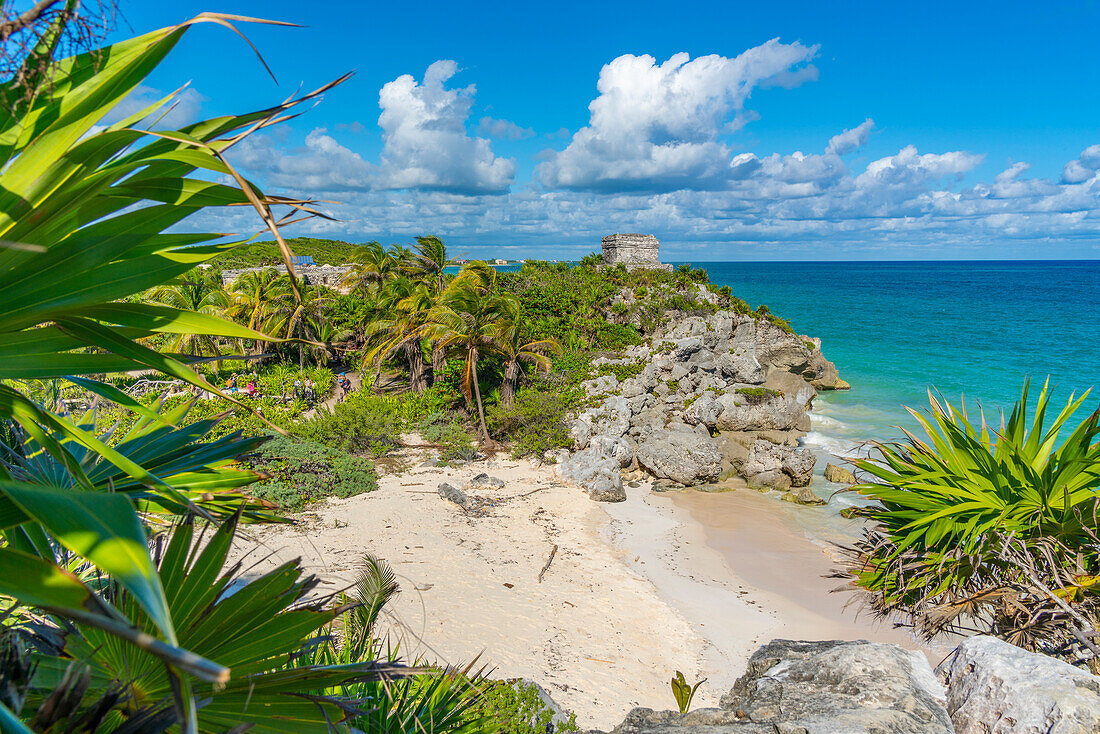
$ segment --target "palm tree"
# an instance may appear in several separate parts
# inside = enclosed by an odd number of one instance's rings
[[[229,304],[229,296],[223,287],[219,276],[204,270],[195,269],[171,282],[151,289],[146,295],[146,300],[153,303],[218,317]],[[212,335],[202,334],[179,333],[170,336],[166,348],[177,353],[185,353],[192,356],[199,356],[205,351],[215,356],[220,355],[218,339]]]
[[[264,332],[271,322],[271,318],[287,287],[287,282],[273,267],[242,273],[228,288],[231,300],[224,314],[235,321],[257,331]]]
[[[373,345],[364,356],[364,365],[373,364],[378,376],[383,361],[399,351],[404,356],[409,368],[409,388],[416,393],[422,392],[428,387],[427,370],[421,346],[422,333],[434,300],[430,290],[422,283],[400,276],[388,282],[379,299],[379,317],[367,326],[365,332],[367,342]]]
[[[477,270],[464,270],[451,283],[441,296],[439,302],[431,311],[423,332],[435,341],[441,348],[455,351],[464,362],[460,385],[467,400],[476,406],[479,423],[479,437],[485,444],[490,440],[487,429],[478,378],[477,367],[479,359],[486,354],[503,352],[502,341],[502,328],[505,320],[502,314],[501,298],[491,294],[488,287],[484,285],[483,274]]]
[[[327,365],[336,349],[336,344],[346,342],[354,336],[354,332],[346,329],[341,329],[328,319],[324,319],[317,324],[315,331],[316,340],[321,346],[313,346],[310,349],[317,364]]]
[[[500,350],[505,360],[503,380],[500,392],[500,403],[505,406],[512,405],[524,362],[531,364],[538,370],[549,371],[552,362],[546,353],[557,354],[562,351],[561,346],[552,338],[524,342],[522,309],[519,302],[514,296],[504,295],[499,298],[500,324]]]
[[[415,251],[408,253],[408,268],[411,274],[430,285],[437,296],[442,295],[445,285],[445,269],[456,263],[448,257],[446,247],[442,240],[435,236],[421,236],[416,238]],[[432,372],[433,378],[441,373],[445,359],[444,351],[438,343],[433,341],[432,346]]]
[[[421,236],[416,238],[416,244],[410,263],[410,270],[425,280],[433,280],[438,294],[444,291],[445,276],[445,269],[455,264],[454,260],[448,258],[446,247],[440,238],[433,236]]]
[[[271,316],[270,333],[288,339],[295,338],[317,342],[320,325],[325,321],[322,306],[332,303],[332,299],[322,295],[319,286],[306,286],[302,288],[300,300],[296,299],[289,285],[289,279],[283,278],[279,293],[274,301]],[[299,362],[299,369],[304,368],[304,345],[300,340],[298,344]]]
[[[378,241],[371,241],[363,245],[352,258],[351,269],[343,280],[342,285],[352,290],[357,289],[365,291],[375,289],[398,274],[401,262],[392,252],[385,249]]]

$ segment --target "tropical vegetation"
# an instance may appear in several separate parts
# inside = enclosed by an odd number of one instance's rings
[[[930,413],[910,412],[923,428],[924,437],[907,432],[905,442],[875,445],[873,457],[855,462],[868,476],[868,481],[852,489],[871,503],[856,512],[871,523],[851,552],[850,578],[870,595],[873,610],[883,615],[903,619],[929,638],[944,634],[990,633],[1027,649],[1057,655],[1100,671],[1100,653],[1095,642],[1100,611],[1100,541],[1096,528],[1100,509],[1100,411],[1093,412],[1073,427],[1069,421],[1088,396],[1071,397],[1061,409],[1053,405],[1048,385],[1044,385],[1033,405],[1029,404],[1030,387],[1026,384],[1012,413],[996,427],[987,424],[985,415],[971,416],[963,403],[957,407],[930,394]]]
[[[249,407],[203,374],[204,352],[215,359],[227,344],[242,340],[254,349],[280,341],[264,332],[276,325],[300,343],[314,308],[292,274],[269,315],[249,311],[249,327],[217,315],[224,306],[215,281],[191,269],[236,245],[219,235],[168,231],[206,206],[250,206],[279,244],[282,260],[293,275],[291,251],[279,232],[276,208],[296,216],[316,214],[309,201],[267,194],[232,168],[225,153],[245,137],[279,122],[289,110],[332,86],[251,114],[215,118],[168,131],[156,125],[175,93],[115,123],[102,122],[194,26],[207,22],[232,27],[239,18],[210,14],[101,49],[53,58],[81,4],[67,1],[45,15],[39,34],[19,71],[0,88],[0,350],[0,601],[2,605],[0,727],[6,732],[144,731],[338,731],[353,726],[394,731],[485,729],[479,717],[465,714],[479,699],[475,676],[400,664],[377,644],[348,648],[334,659],[315,654],[336,623],[377,602],[362,595],[343,603],[309,594],[315,583],[293,562],[243,579],[229,554],[239,522],[281,521],[272,504],[246,493],[260,475],[235,460],[261,446],[265,436],[213,435],[223,416],[194,416],[203,402]],[[104,376],[127,373],[139,382],[157,374],[216,399],[140,398]],[[128,416],[105,428],[98,421],[98,408],[110,406]],[[92,406],[86,411],[69,410],[66,395],[78,389]],[[347,467],[364,483],[372,475],[362,467]]]

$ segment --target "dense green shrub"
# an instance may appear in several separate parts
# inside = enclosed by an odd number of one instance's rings
[[[364,458],[347,454],[317,443],[275,435],[247,460],[254,469],[267,475],[271,478],[251,487],[251,495],[268,500],[287,510],[297,510],[325,496],[348,497],[377,489],[377,476],[373,464]]]
[[[597,374],[601,376],[606,375],[615,375],[620,382],[640,374],[645,367],[646,363],[642,361],[619,363],[606,363],[599,366]]]
[[[512,443],[512,457],[532,455],[540,456],[547,451],[570,447],[573,443],[569,433],[567,416],[577,403],[567,394],[538,387],[524,387],[517,392],[513,403],[509,408],[498,404],[489,407],[486,417],[491,436],[498,440]]]
[[[456,414],[439,412],[427,416],[419,422],[418,427],[422,437],[429,442],[436,444],[440,447],[440,459],[447,461],[455,460],[464,461],[470,461],[476,457],[477,451],[473,436]]]
[[[400,436],[407,428],[408,422],[402,415],[398,400],[387,396],[379,396],[361,391],[352,394],[346,401],[336,404],[332,409],[320,407],[313,419],[296,424],[292,430],[297,436],[341,451],[353,453],[369,453],[374,456],[381,456],[400,445]]]
[[[763,402],[770,398],[781,397],[784,395],[781,391],[763,387],[742,387],[736,389],[735,392],[745,397],[749,403],[758,403]]]
[[[925,433],[907,433],[904,441],[874,444],[871,457],[854,462],[866,480],[850,489],[870,502],[855,508],[855,515],[871,522],[848,553],[847,574],[871,595],[871,609],[877,614],[912,626],[928,638],[943,634],[986,634],[1005,639],[1023,648],[1057,656],[1100,673],[1100,657],[1089,639],[1100,626],[1100,545],[1097,541],[1097,517],[1100,512],[1100,411],[1093,411],[1075,425],[1072,420],[1089,395],[1071,396],[1062,407],[1054,403],[1045,384],[1035,404],[1029,404],[1029,386],[1026,382],[1010,415],[991,427],[981,411],[971,419],[964,403],[953,405],[930,393],[928,411],[910,411]]]
[[[547,734],[578,732],[575,715],[571,711],[564,722],[554,722],[554,712],[541,697],[536,686],[522,680],[505,681],[482,681],[483,695],[475,712],[495,724],[498,734]]]

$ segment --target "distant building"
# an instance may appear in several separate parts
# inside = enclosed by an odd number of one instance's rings
[[[494,263],[494,264],[499,265],[507,265],[509,261],[502,259],[496,259]]]
[[[352,268],[346,265],[315,265],[311,256],[296,256],[294,260],[296,272],[305,285],[322,285],[345,295],[350,290],[343,285],[344,279]],[[242,273],[273,269],[282,274],[286,274],[286,267],[282,265],[253,268],[226,270],[222,271],[222,279],[223,287],[229,287]],[[303,258],[310,262],[304,264],[297,261]]]
[[[641,268],[657,269],[671,271],[673,267],[669,264],[662,264],[659,260],[659,240],[653,235],[630,233],[626,234],[618,233],[602,237],[602,260],[604,265],[613,266],[623,263],[628,269]]]

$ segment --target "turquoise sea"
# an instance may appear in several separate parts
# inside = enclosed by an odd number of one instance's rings
[[[823,470],[825,454],[849,454],[859,442],[899,438],[898,426],[916,427],[902,406],[925,407],[930,386],[955,403],[964,394],[968,410],[981,405],[993,423],[1002,409],[1011,410],[1025,379],[1031,377],[1036,390],[1049,375],[1059,405],[1072,393],[1100,385],[1100,261],[941,261],[937,262],[696,262],[716,284],[729,286],[754,307],[765,302],[773,312],[789,319],[796,332],[821,337],[824,355],[835,363],[852,388],[849,392],[823,392],[815,402],[813,430],[805,442],[819,451],[818,471]],[[1094,391],[1078,414],[1081,419],[1100,404],[1100,390]]]

